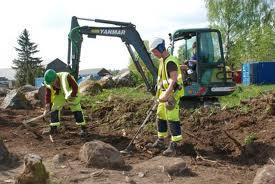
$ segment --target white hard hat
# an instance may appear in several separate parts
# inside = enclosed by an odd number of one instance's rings
[[[157,48],[158,45],[163,44],[164,44],[164,39],[160,38],[155,38],[152,43],[151,42],[150,49],[151,51],[156,48]]]

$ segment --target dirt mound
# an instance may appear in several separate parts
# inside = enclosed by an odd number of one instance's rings
[[[139,125],[145,120],[147,110],[149,109],[152,104],[153,103],[149,100],[131,100],[116,96],[110,96],[106,102],[102,104],[100,104],[98,108],[91,112],[91,115],[94,121],[96,121],[96,124],[105,125],[107,126],[109,130],[111,130],[134,129],[132,128]],[[152,122],[154,121],[154,117],[153,117],[149,120]]]
[[[274,93],[270,92],[258,96],[258,97],[242,102],[243,106],[235,107],[230,109],[210,108],[202,108],[191,111],[186,110],[182,112],[183,131],[187,130],[191,132],[194,137],[187,136],[203,154],[217,154],[221,157],[226,157],[235,161],[239,161],[250,164],[256,163],[261,164],[265,164],[268,160],[274,150],[274,146],[275,132],[274,122],[275,118],[272,113],[272,107],[274,99]],[[200,141],[194,140],[196,136]]]

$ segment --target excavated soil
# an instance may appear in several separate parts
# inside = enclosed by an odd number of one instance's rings
[[[53,144],[47,135],[42,135],[42,131],[48,127],[48,118],[30,123],[31,128],[44,137],[39,139],[22,125],[22,121],[39,115],[44,111],[40,107],[33,110],[0,110],[0,135],[9,151],[20,160],[0,168],[0,183],[8,183],[13,181],[14,176],[22,171],[22,157],[28,153],[34,153],[42,156],[47,168],[50,172],[52,180],[65,183],[159,183],[252,183],[258,169],[275,158],[275,117],[274,110],[275,98],[274,91],[249,100],[243,101],[241,106],[232,108],[201,108],[193,110],[182,109],[181,114],[182,130],[184,139],[180,146],[176,157],[183,159],[192,171],[192,175],[171,178],[164,174],[148,171],[148,165],[155,164],[149,160],[162,154],[159,150],[146,150],[145,144],[155,141],[156,133],[154,124],[155,116],[151,117],[143,133],[138,136],[132,154],[123,156],[130,169],[126,171],[88,169],[78,159],[79,148],[87,141],[99,140],[109,143],[119,150],[123,150],[128,144],[138,128],[142,123],[151,104],[151,100],[131,100],[120,97],[113,96],[104,103],[98,104],[97,109],[85,109],[86,120],[89,124],[88,130],[91,134],[83,140],[78,135],[78,129],[74,122],[73,115],[69,112],[64,111],[62,117],[63,125],[58,135],[54,136]],[[57,154],[64,154],[68,161],[58,167],[53,165],[52,157]],[[137,177],[137,172],[144,169],[145,176]],[[253,143],[246,145],[245,141],[250,139]],[[134,182],[128,179],[135,178]],[[137,165],[139,170],[134,170]]]

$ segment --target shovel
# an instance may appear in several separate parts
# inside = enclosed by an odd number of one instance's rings
[[[27,124],[29,123],[37,120],[42,118],[51,113],[51,111],[48,112],[48,113],[37,116],[37,117],[26,120],[25,119],[22,123],[26,129],[32,133],[37,139],[43,139],[43,137],[39,134],[32,129],[34,128],[32,128]]]
[[[144,127],[148,121],[151,116],[153,112],[157,107],[158,103],[156,100],[153,105],[149,110],[147,115],[145,119],[137,131],[132,139],[128,145],[125,149],[120,151],[121,154],[127,154],[131,153],[133,146],[134,145],[132,145],[135,139],[140,132]]]

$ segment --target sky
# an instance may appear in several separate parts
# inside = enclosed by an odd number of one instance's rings
[[[17,40],[19,36],[25,28],[29,31],[31,41],[37,43],[39,52],[35,57],[42,57],[43,63],[47,63],[57,58],[67,63],[67,52],[68,36],[72,16],[95,19],[102,19],[126,22],[130,22],[134,24],[142,39],[151,41],[156,37],[164,38],[168,43],[168,33],[173,33],[176,29],[185,28],[199,28],[208,26],[207,15],[204,0],[143,0],[102,0],[98,1],[90,0],[23,0],[9,0],[1,2],[0,10],[1,24],[0,35],[1,39],[0,50],[1,55],[0,68],[10,68],[12,65],[12,60],[18,58],[14,47],[18,47]],[[104,67],[108,69],[122,69],[128,66],[130,56],[125,45],[119,38],[103,37],[97,37],[97,39],[87,38],[85,35],[82,46],[81,56],[80,69],[97,68]],[[86,21],[79,21],[81,26],[107,26],[109,25]]]

